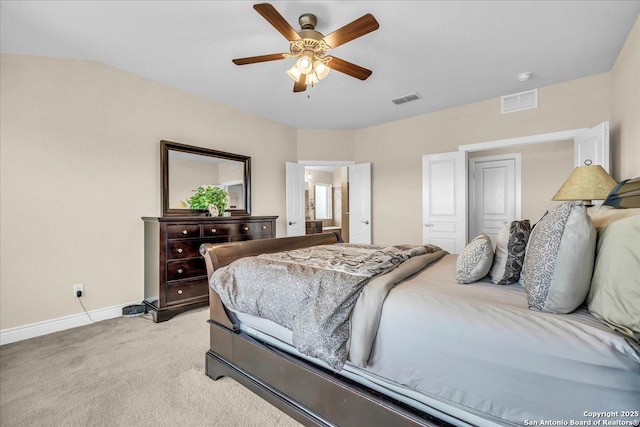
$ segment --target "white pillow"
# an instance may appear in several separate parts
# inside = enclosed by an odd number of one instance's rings
[[[530,308],[555,313],[570,313],[583,303],[589,291],[595,253],[596,231],[581,201],[565,203],[547,212],[533,229],[526,250],[524,268],[524,283]]]
[[[529,219],[520,221],[513,221],[504,225],[498,235],[493,265],[491,269],[491,280],[494,284],[505,285],[518,282],[520,278],[525,255],[525,250],[531,230]]]
[[[456,280],[460,283],[471,283],[486,277],[493,263],[493,248],[491,240],[487,235],[483,234],[475,238],[462,250],[457,259],[456,264]]]

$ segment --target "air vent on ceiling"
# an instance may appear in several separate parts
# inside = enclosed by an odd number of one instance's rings
[[[501,101],[501,110],[502,114],[525,110],[538,108],[538,90],[536,89],[509,95],[502,96]]]
[[[417,93],[414,93],[407,95],[393,99],[391,100],[394,104],[398,105],[412,101],[414,101],[423,98]]]

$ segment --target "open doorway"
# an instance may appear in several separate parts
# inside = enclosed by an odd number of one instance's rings
[[[335,182],[340,182],[340,233],[344,233],[346,228],[346,240],[351,243],[372,244],[371,178],[371,163],[356,164],[352,161],[299,161],[299,163],[286,162],[286,214],[287,236],[305,235],[307,225],[305,203],[305,189],[309,189],[309,194],[313,193],[315,203],[315,184],[308,186],[306,179],[306,167],[345,167],[348,172],[348,187],[343,185],[342,169]],[[338,190],[332,186],[330,193],[327,188],[319,191],[327,197],[331,194],[331,212],[338,207],[334,199]],[[331,232],[336,230],[327,229],[327,227],[338,227],[335,222],[338,217],[330,218],[331,226],[327,223],[321,232]],[[329,218],[319,218],[314,226],[321,227],[323,219],[329,222]],[[329,201],[323,205],[325,216],[327,216]],[[310,204],[309,218],[312,216]],[[309,171],[313,175],[313,168]],[[314,211],[319,207],[315,206]],[[317,213],[313,213],[315,218]]]
[[[345,242],[349,242],[349,219],[348,168],[344,166],[305,166],[305,212],[306,234],[331,231],[339,233]]]

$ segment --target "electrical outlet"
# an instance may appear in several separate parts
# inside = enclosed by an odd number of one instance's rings
[[[84,286],[81,282],[81,284],[74,284],[73,287],[73,296],[76,297],[77,297],[77,292],[80,291],[82,296],[83,294],[84,296]]]

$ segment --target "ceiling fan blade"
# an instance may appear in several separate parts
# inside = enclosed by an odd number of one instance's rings
[[[261,15],[277,30],[288,40],[297,40],[301,38],[296,31],[270,3],[261,3],[253,6],[256,11]]]
[[[376,30],[379,28],[379,24],[372,14],[367,14],[340,28],[324,37],[324,41],[332,48],[335,48],[350,41]]]
[[[299,81],[295,82],[294,85],[293,92],[302,92],[306,90],[306,75],[302,74],[300,77]]]
[[[265,62],[284,59],[282,52],[277,54],[270,54],[258,56],[242,58],[234,59],[232,60],[234,64],[239,65],[244,65],[256,63]]]
[[[338,71],[353,77],[362,80],[366,80],[372,73],[372,71],[357,65],[333,56],[331,56],[328,65],[331,69]]]

